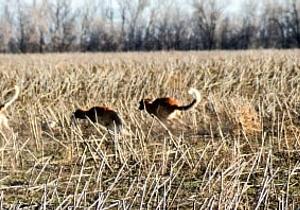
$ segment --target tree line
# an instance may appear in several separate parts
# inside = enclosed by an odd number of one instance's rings
[[[70,0],[0,0],[0,53],[29,53],[89,51],[93,52],[102,51],[141,51],[164,50],[197,50],[230,49],[279,48],[300,48],[300,0],[271,0],[260,3],[253,1],[244,1],[238,13],[232,14],[230,7],[217,0],[191,0],[185,4],[170,0],[87,0],[82,4],[75,4]]]

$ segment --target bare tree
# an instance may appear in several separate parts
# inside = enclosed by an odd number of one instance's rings
[[[19,50],[24,53],[25,51],[26,53],[26,39],[25,37],[26,21],[28,21],[28,17],[26,15],[24,9],[25,11],[25,5],[20,2],[20,0],[17,0],[16,5],[17,3],[17,19],[18,33],[19,31],[18,36],[17,38],[19,46]]]
[[[205,49],[214,49],[216,46],[216,30],[219,23],[220,18],[221,18],[224,7],[217,2],[217,0],[194,0],[193,6],[195,11],[194,10],[194,15],[197,26],[197,28],[195,32],[195,34],[199,36],[201,42],[201,46]]]
[[[49,3],[50,7],[49,11],[50,11],[51,20],[52,24],[52,27],[50,27],[52,49],[55,51],[63,52],[64,51],[68,51],[72,50],[72,47],[77,38],[76,33],[75,13],[72,10],[71,5],[71,1],[69,0],[55,0],[57,1],[53,3]]]
[[[145,19],[143,18],[143,14],[145,10],[149,4],[149,0],[120,0],[118,1],[121,18],[122,23],[121,24],[121,30],[122,40],[124,43],[124,49],[127,50],[133,50],[137,48],[141,48],[142,46],[141,40],[143,37],[143,30],[142,28],[144,24],[145,26]]]
[[[8,52],[10,51],[9,46],[10,41],[14,38],[12,37],[13,29],[13,15],[9,8],[9,3],[10,2],[6,1],[4,2],[3,3],[3,9],[2,14],[0,18],[0,52]]]
[[[278,2],[277,0],[273,0],[266,4],[265,5],[263,16],[268,17],[267,23],[264,30],[266,30],[266,31],[268,35],[268,40],[272,42],[270,47],[287,48],[288,46],[288,42],[287,44],[288,39],[287,34],[287,16],[286,9],[284,9],[283,5]]]
[[[220,41],[219,45],[221,49],[231,49],[235,47],[233,44],[231,39],[233,35],[233,31],[232,25],[230,21],[229,17],[227,17],[222,20],[222,21],[219,28],[219,35]]]
[[[92,32],[92,25],[94,24],[97,14],[98,8],[99,10],[97,3],[96,5],[96,1],[90,0],[85,4],[84,4],[82,8],[78,11],[80,19],[79,21],[80,23],[80,47],[81,51],[93,51],[95,47],[92,47],[94,40],[91,39],[95,37],[91,35],[95,33]]]
[[[288,6],[287,4],[288,20],[288,26],[291,30],[290,29],[292,39],[296,42],[296,45],[299,49],[300,45],[300,1],[298,0],[290,0],[292,1],[287,1]]]
[[[156,24],[155,26],[157,19],[157,9],[159,8],[152,8],[150,12],[150,14],[148,22],[145,29],[145,34],[143,42],[143,49],[146,50],[157,50],[157,44],[156,46],[157,41],[156,32]]]
[[[246,49],[251,48],[253,47],[256,34],[257,30],[257,21],[258,13],[257,15],[258,7],[257,2],[256,2],[252,0],[245,0],[243,3],[241,11],[242,15],[241,16],[241,25],[239,33],[239,48],[242,49]]]
[[[113,10],[111,5],[106,3],[102,1],[96,2],[91,0],[92,3],[84,7],[84,9],[81,14],[83,14],[80,20],[81,24],[81,49],[85,51],[113,51],[117,50],[118,46],[118,38],[119,30],[115,29],[114,20],[114,15]]]
[[[117,6],[109,0],[86,0],[84,4],[71,5],[72,0],[0,0],[2,6],[0,10],[0,52],[26,52],[73,51],[77,50],[86,51],[116,51],[139,50],[167,50],[174,49],[178,50],[225,49],[272,48],[285,48],[300,47],[300,0],[270,0],[260,3],[256,1],[244,0],[241,9],[235,17],[227,13],[224,1],[216,0],[190,0],[189,7],[178,0],[116,0]]]
[[[26,24],[24,32],[25,34],[25,39],[26,51],[29,52],[40,52],[40,53],[44,52],[44,51],[46,47],[46,38],[49,33],[49,17],[47,0],[44,0],[38,3],[35,0],[31,5],[27,4],[26,9],[24,12],[27,21]]]

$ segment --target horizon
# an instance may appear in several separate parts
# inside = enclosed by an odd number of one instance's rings
[[[204,1],[192,5],[193,0],[162,1],[156,0],[149,1],[145,0],[103,0],[97,1],[87,0],[83,2],[78,0],[58,0],[54,2],[49,0],[17,0],[9,1],[0,0],[2,4],[0,27],[0,52],[39,52],[72,51],[127,51],[176,49],[183,50],[239,49],[258,48],[287,48],[300,47],[300,43],[297,26],[300,20],[297,15],[300,10],[300,1],[297,0],[296,9],[291,1],[284,4],[279,0],[271,0],[263,4],[256,1],[246,0],[242,1],[234,0],[222,1],[218,0]],[[270,1],[278,3],[278,5],[270,4]],[[136,3],[141,1],[146,1],[140,5]]]

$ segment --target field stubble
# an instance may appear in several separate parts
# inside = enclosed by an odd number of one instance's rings
[[[149,209],[193,208],[198,209],[216,208],[221,209],[288,208],[292,209],[300,206],[300,190],[299,181],[300,123],[299,118],[300,92],[300,52],[296,51],[196,52],[172,52],[150,53],[11,55],[0,55],[1,100],[5,101],[7,92],[16,82],[21,88],[21,95],[7,113],[15,133],[13,137],[2,136],[0,148],[0,196],[2,208],[29,207],[64,208]],[[143,96],[151,97],[172,96],[180,99],[183,105],[191,101],[188,91],[189,87],[196,87],[204,97],[196,109],[182,113],[180,118],[186,125],[180,125],[174,122],[167,127],[163,126],[155,119],[143,112],[138,112],[138,103]],[[87,108],[96,105],[108,105],[120,113],[130,134],[122,136],[111,135],[100,126],[83,123],[77,128],[69,124],[71,113],[78,107]]]

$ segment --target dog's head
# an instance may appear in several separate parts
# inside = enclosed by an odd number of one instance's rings
[[[75,118],[80,118],[82,114],[82,110],[80,109],[76,109],[75,112],[72,113],[72,117]]]
[[[140,100],[139,105],[139,110],[142,110],[140,111],[147,109],[147,105],[151,104],[151,102],[152,100],[148,98]]]
[[[140,111],[144,110],[144,99],[142,99],[141,101],[140,99],[139,106],[139,110],[142,110]]]
[[[72,113],[70,118],[71,124],[76,124],[76,119],[83,119],[85,117],[84,112],[84,111],[80,109],[76,109],[75,112]]]

